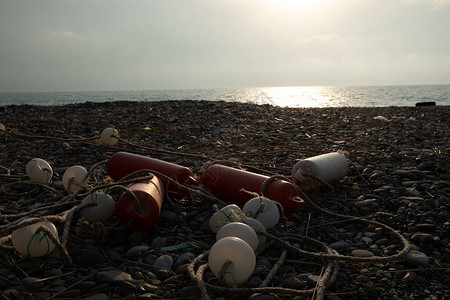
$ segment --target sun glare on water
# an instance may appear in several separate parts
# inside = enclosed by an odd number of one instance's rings
[[[273,87],[261,88],[261,95],[264,99],[266,103],[269,103],[273,105],[284,107],[325,107],[330,106],[331,97],[326,93],[326,87],[314,86],[300,86],[296,87],[294,86],[292,87]]]

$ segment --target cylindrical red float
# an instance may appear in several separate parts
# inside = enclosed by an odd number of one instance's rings
[[[135,202],[127,193],[123,193],[120,197],[116,206],[116,215],[120,223],[124,225],[129,223],[131,220],[130,229],[136,231],[145,231],[155,224],[159,216],[161,209],[164,196],[164,190],[161,180],[155,176],[148,182],[138,183],[130,185],[128,189],[135,194],[139,201],[140,207],[140,211],[138,211]]]
[[[147,169],[158,172],[170,178],[184,186],[198,185],[198,183],[195,179],[194,175],[189,168],[172,163],[145,156],[124,152],[117,152],[111,156],[107,163],[107,169],[111,178],[115,180],[119,180],[124,177],[137,171]],[[169,196],[176,198],[183,198],[187,193],[187,191],[179,187],[175,184],[164,178],[160,178]]]
[[[269,177],[262,175],[221,165],[217,164],[208,167],[199,177],[202,184],[210,190],[213,195],[228,203],[233,203],[242,207],[247,201],[254,197],[254,196],[244,191],[258,193],[264,183]],[[280,214],[285,216],[290,217],[296,209],[304,206],[304,201],[298,195],[298,191],[295,185],[287,181],[281,180],[277,180],[268,184],[264,191],[264,196],[281,204],[283,211],[279,207]]]

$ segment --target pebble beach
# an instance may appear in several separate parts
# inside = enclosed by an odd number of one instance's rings
[[[218,101],[182,101],[85,103],[54,106],[8,105],[0,109],[0,122],[6,129],[0,136],[0,299],[327,299],[331,300],[368,299],[449,299],[450,293],[450,106],[412,107],[388,107],[292,108]],[[120,150],[140,154],[189,167],[196,175],[208,161],[221,161],[269,176],[278,174],[290,178],[292,167],[302,159],[330,152],[342,152],[350,162],[348,174],[339,181],[312,191],[304,192],[306,205],[268,231],[271,236],[289,239],[294,248],[317,254],[325,252],[317,246],[324,244],[335,257],[328,259],[307,255],[288,247],[279,240],[268,237],[268,246],[257,253],[255,271],[242,286],[227,286],[206,267],[200,279],[192,277],[191,268],[197,269],[207,259],[196,259],[211,248],[216,240],[207,222],[220,203],[203,193],[192,191],[181,200],[165,199],[157,224],[144,232],[133,232],[119,225],[115,216],[103,223],[90,223],[76,214],[69,224],[67,212],[82,201],[90,189],[111,182],[103,162]],[[45,257],[26,258],[12,247],[10,236],[20,220],[31,217],[52,220],[62,241],[64,231],[66,255],[58,248]],[[69,166],[80,165],[88,169],[99,164],[89,181],[89,186],[72,198],[64,189],[61,176]],[[45,159],[52,167],[54,174],[47,187],[32,184],[25,174],[25,166],[33,158]],[[102,145],[98,137],[107,126],[118,130],[121,140],[113,146]],[[324,279],[329,264],[333,265],[333,274]],[[114,192],[110,195],[117,200],[121,193]]]

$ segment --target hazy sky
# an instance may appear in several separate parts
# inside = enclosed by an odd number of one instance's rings
[[[0,91],[48,91],[113,90],[270,86],[325,85],[450,84],[450,0],[202,0],[0,0]]]

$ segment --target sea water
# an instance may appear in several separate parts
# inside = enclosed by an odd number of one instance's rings
[[[217,89],[183,89],[161,90],[117,91],[50,92],[42,92],[34,93],[28,92],[0,93],[0,106],[13,105],[59,105],[89,102],[143,101],[188,100],[222,101],[261,104],[266,104],[284,107],[375,107],[398,106],[414,106],[418,102],[436,102],[436,105],[450,105],[450,85],[403,85],[401,86],[314,86],[278,87],[225,88]]]

